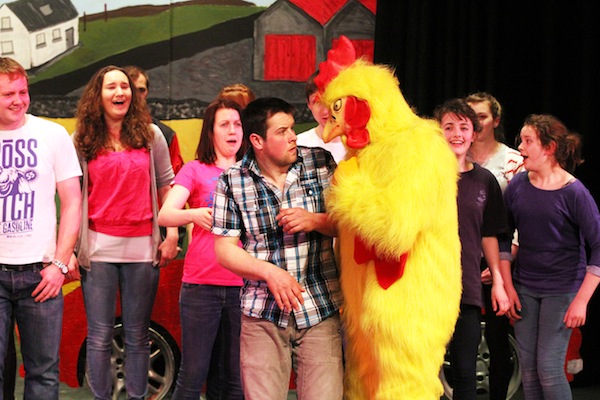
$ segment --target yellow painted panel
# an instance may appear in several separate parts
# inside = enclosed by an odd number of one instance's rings
[[[198,145],[202,124],[202,119],[187,119],[183,120],[173,120],[161,121],[170,127],[176,132],[178,139],[182,156],[185,162],[195,159],[195,153]]]
[[[61,125],[71,134],[75,131],[76,122],[76,118],[51,118],[43,117],[46,119],[57,123]]]
[[[183,159],[187,162],[195,159],[195,153],[197,148],[202,126],[202,119],[187,119],[185,120],[172,120],[162,121],[173,129],[174,129],[177,135]],[[45,118],[63,126],[70,133],[75,132],[76,118]]]

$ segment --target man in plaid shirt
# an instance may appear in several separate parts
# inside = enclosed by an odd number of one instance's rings
[[[332,245],[336,230],[325,212],[324,191],[328,186],[336,165],[330,153],[320,148],[297,147],[294,127],[293,106],[280,99],[262,98],[249,103],[243,114],[244,139],[251,145],[243,159],[221,175],[215,192],[212,230],[215,235],[215,251],[220,264],[244,278],[241,299],[242,314],[241,359],[242,381],[246,400],[286,399],[292,364],[297,374],[297,388],[301,399],[341,399],[343,390],[342,345],[338,310],[342,299]],[[238,246],[240,238],[244,248]]]

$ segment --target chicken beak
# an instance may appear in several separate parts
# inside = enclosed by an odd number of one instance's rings
[[[323,141],[327,143],[331,141],[335,138],[344,134],[345,130],[337,121],[334,117],[330,117],[324,128],[323,137]]]

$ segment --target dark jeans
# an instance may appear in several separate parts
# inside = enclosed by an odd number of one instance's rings
[[[477,356],[481,335],[481,310],[479,306],[461,304],[459,317],[457,321],[454,334],[449,346],[451,368],[453,380],[453,400],[477,400],[476,385],[476,368]]]
[[[6,352],[4,361],[3,382],[3,390],[4,400],[14,400],[15,396],[14,397],[17,364],[14,331],[14,317],[12,323],[9,333]]]
[[[63,297],[61,292],[57,297],[41,302],[35,302],[31,294],[41,280],[40,268],[35,267],[31,270],[17,272],[0,270],[0,355],[0,371],[4,370],[4,357],[13,326],[13,315],[19,328],[24,367],[26,372],[24,384],[24,399],[42,399],[46,400],[58,399],[59,393],[59,349],[62,330]],[[0,399],[4,397],[0,390]]]
[[[211,400],[216,399],[243,399],[240,375],[240,332],[241,316],[239,295],[240,287],[229,287],[191,284],[183,283],[180,294],[180,310],[182,334],[182,359],[173,399],[198,399],[209,372],[212,357],[220,357],[212,362],[222,373],[221,392],[210,387],[214,382],[208,381],[207,399]],[[223,356],[218,356],[214,350],[216,345],[219,349]],[[216,343],[217,337],[221,342]]]
[[[483,285],[483,290],[485,305],[485,312],[483,319],[486,325],[485,336],[490,355],[489,377],[490,391],[490,400],[506,400],[507,396],[508,388],[512,374],[511,354],[509,342],[510,324],[510,320],[505,316],[497,316],[493,310],[491,302],[491,285]]]

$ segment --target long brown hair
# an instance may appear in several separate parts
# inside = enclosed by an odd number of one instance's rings
[[[77,121],[76,125],[75,146],[81,157],[88,161],[97,157],[100,151],[107,148],[110,139],[104,116],[104,110],[102,106],[102,88],[105,74],[114,70],[122,71],[127,77],[132,93],[131,103],[128,111],[123,120],[120,140],[123,147],[137,149],[144,148],[148,149],[153,139],[153,133],[148,124],[149,118],[147,109],[138,97],[131,78],[124,69],[110,64],[96,72],[86,86],[79,101],[76,114]]]

